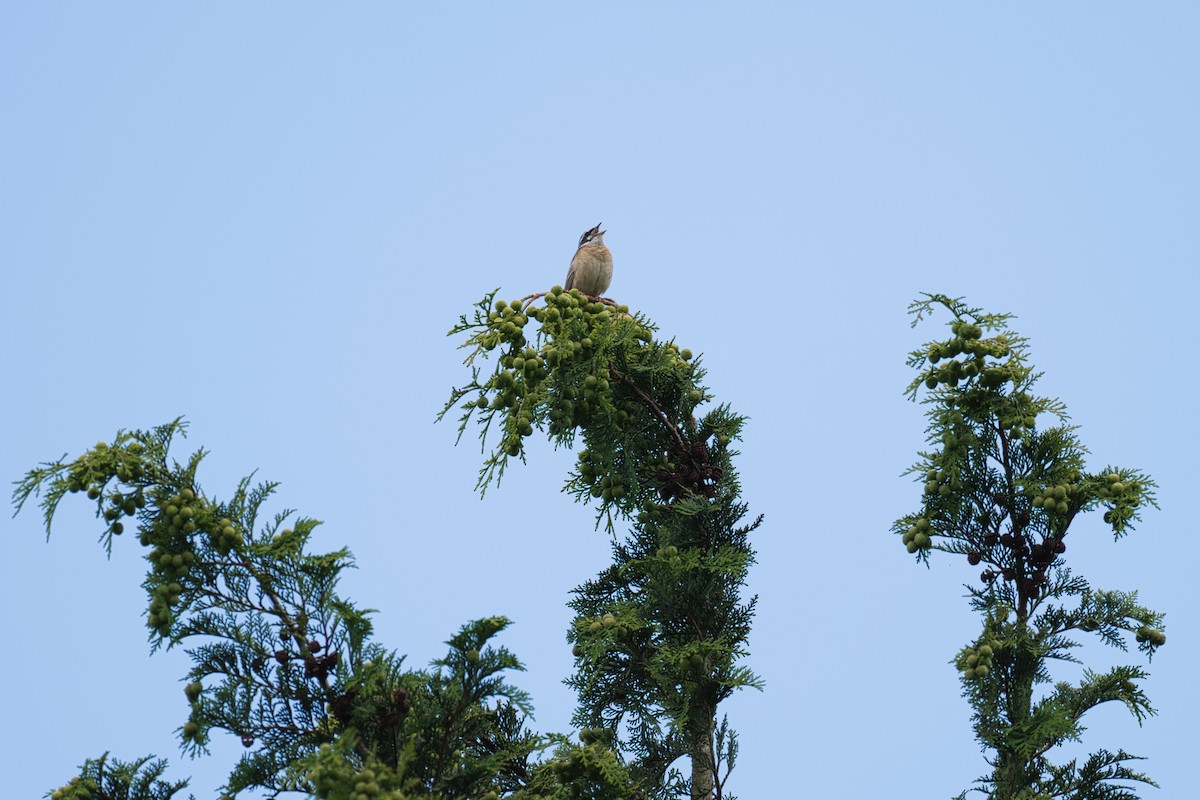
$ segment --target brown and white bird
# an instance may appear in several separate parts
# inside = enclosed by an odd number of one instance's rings
[[[612,256],[603,239],[604,232],[598,225],[582,233],[577,251],[571,261],[564,286],[565,290],[577,289],[584,294],[593,297],[598,297],[609,288],[612,279],[613,265]]]

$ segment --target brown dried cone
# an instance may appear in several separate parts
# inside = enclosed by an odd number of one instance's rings
[[[352,711],[354,702],[357,697],[357,690],[353,689],[349,689],[343,694],[333,700],[330,704],[330,712],[338,722],[344,725],[348,724],[352,716]]]
[[[710,499],[714,497],[716,492],[716,484],[723,476],[723,469],[709,463],[707,445],[702,441],[697,441],[688,449],[679,449],[672,452],[672,461],[677,465],[674,470],[659,469],[654,477],[663,484],[659,491],[661,499],[668,501],[687,494],[698,494]]]

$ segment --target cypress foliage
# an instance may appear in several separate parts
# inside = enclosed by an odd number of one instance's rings
[[[626,761],[640,792],[649,797],[729,798],[724,785],[737,757],[737,735],[717,715],[719,704],[740,687],[762,685],[739,661],[744,657],[755,601],[740,596],[754,554],[747,537],[762,521],[743,522],[747,512],[731,459],[745,419],[720,404],[697,418],[697,407],[712,398],[701,382],[705,373],[689,350],[654,338],[655,325],[625,308],[556,287],[509,303],[490,294],[449,333],[465,335],[472,381],[453,391],[442,416],[459,406],[459,438],[474,418],[487,454],[476,487],[482,492],[501,479],[511,457],[525,458],[524,440],[540,428],[556,446],[584,445],[565,487],[579,502],[596,502],[598,520],[613,537],[613,562],[573,592],[574,621],[568,633],[577,667],[568,682],[580,695],[575,718],[586,740],[608,744]],[[494,350],[500,355],[492,370],[485,374],[475,361]],[[691,757],[689,776],[668,768],[681,756]],[[632,524],[627,536],[615,532],[618,520]],[[531,320],[541,324],[529,334]]]
[[[167,768],[166,761],[149,756],[128,763],[115,759],[110,760],[106,753],[96,759],[87,760],[81,767],[81,772],[67,784],[49,793],[49,800],[178,800],[179,794],[187,785],[187,781],[170,782],[161,777]]]
[[[448,653],[425,670],[405,669],[403,657],[373,641],[369,615],[336,593],[339,575],[354,564],[348,550],[310,554],[307,544],[318,522],[284,511],[265,521],[262,510],[275,485],[244,480],[226,502],[207,496],[195,478],[205,452],[199,450],[181,465],[168,454],[173,440],[185,430],[178,420],[149,431],[119,432],[112,443],[100,442],[79,458],[45,463],[21,480],[13,496],[18,507],[39,494],[48,532],[63,497],[85,492],[105,526],[100,540],[109,552],[125,532],[125,518],[135,518],[148,563],[146,620],[153,649],[185,645],[192,662],[181,701],[187,715],[178,732],[185,751],[201,755],[215,730],[237,735],[246,749],[223,788],[225,799],[255,788],[269,793],[304,792],[326,800],[416,800],[420,798],[498,798],[500,794],[520,800],[631,797],[626,769],[606,750],[532,732],[524,725],[531,707],[527,695],[507,682],[506,674],[523,668],[512,652],[490,643],[510,622],[501,616],[468,622],[448,643]],[[62,800],[168,800],[187,784],[161,781],[166,762],[146,758],[127,764],[104,757],[86,762],[74,780],[52,793]]]
[[[997,800],[1044,800],[1063,796],[1078,800],[1121,800],[1138,797],[1132,786],[1153,781],[1128,765],[1137,758],[1123,751],[1097,750],[1084,761],[1053,765],[1048,755],[1056,745],[1080,739],[1084,714],[1101,703],[1122,702],[1139,722],[1155,713],[1138,682],[1149,675],[1141,666],[1117,666],[1103,673],[1084,668],[1078,682],[1052,681],[1053,662],[1080,663],[1072,653],[1085,633],[1124,651],[1131,637],[1149,661],[1165,640],[1162,615],[1138,604],[1137,593],[1096,589],[1068,568],[1064,558],[1072,525],[1078,516],[1100,509],[1116,540],[1130,533],[1145,506],[1155,506],[1155,482],[1140,470],[1110,466],[1089,472],[1085,451],[1061,401],[1032,393],[1039,376],[1027,362],[1027,340],[1008,328],[1010,315],[988,313],[943,295],[927,295],[910,306],[914,326],[935,312],[950,312],[950,338],[932,341],[910,355],[908,362],[918,373],[906,391],[914,401],[924,389],[928,448],[908,471],[924,487],[918,511],[895,521],[893,531],[917,561],[927,563],[934,550],[958,556],[983,571],[967,588],[972,607],[983,617],[980,634],[953,659],[973,713],[974,731],[993,769],[973,789]]]
[[[718,704],[739,687],[760,684],[741,664],[755,603],[739,596],[753,556],[747,537],[760,521],[747,522],[731,457],[744,420],[721,405],[696,418],[695,408],[709,399],[691,352],[653,339],[653,325],[623,309],[556,288],[539,308],[496,302],[489,295],[453,332],[470,332],[471,357],[501,347],[501,361],[482,384],[478,369],[442,412],[465,400],[459,435],[474,414],[501,436],[478,476],[480,492],[499,479],[536,425],[561,445],[586,444],[566,486],[580,501],[598,500],[597,517],[614,536],[614,563],[577,589],[571,604],[578,616],[568,634],[578,666],[570,681],[579,691],[579,739],[527,729],[530,699],[505,679],[522,665],[511,652],[490,643],[509,623],[500,616],[470,622],[448,641],[448,654],[425,670],[405,669],[403,657],[375,642],[369,615],[336,592],[340,573],[354,564],[349,550],[313,554],[308,545],[318,522],[286,509],[268,518],[265,507],[276,485],[243,479],[227,501],[207,495],[197,480],[203,449],[181,463],[171,459],[172,444],[186,429],[181,419],[147,431],[122,431],[76,458],[48,462],[29,472],[14,492],[16,508],[39,496],[48,536],[59,504],[68,494],[85,493],[104,525],[100,541],[110,555],[130,524],[146,552],[146,615],[152,649],[184,645],[193,663],[185,679],[181,744],[191,754],[203,754],[214,731],[234,734],[247,749],[223,788],[227,799],[249,790],[305,793],[328,800],[509,797],[518,800],[628,800],[675,797],[733,798],[724,788],[737,754],[736,733],[717,717]],[[95,759],[55,795],[71,800],[168,799],[187,785],[161,780],[166,763],[147,758],[127,763]],[[522,332],[531,318],[543,323],[532,348]],[[689,776],[669,769],[681,756],[691,756]],[[631,521],[630,535],[617,538],[615,525]]]

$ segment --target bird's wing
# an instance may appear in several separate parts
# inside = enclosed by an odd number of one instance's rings
[[[574,285],[574,282],[578,267],[577,260],[573,258],[564,284],[564,290],[568,291],[572,289]]]

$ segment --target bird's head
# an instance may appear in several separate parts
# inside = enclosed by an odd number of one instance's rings
[[[596,226],[584,232],[580,238],[579,245],[581,247],[588,244],[603,244],[603,235],[607,232],[601,229],[602,222]]]

